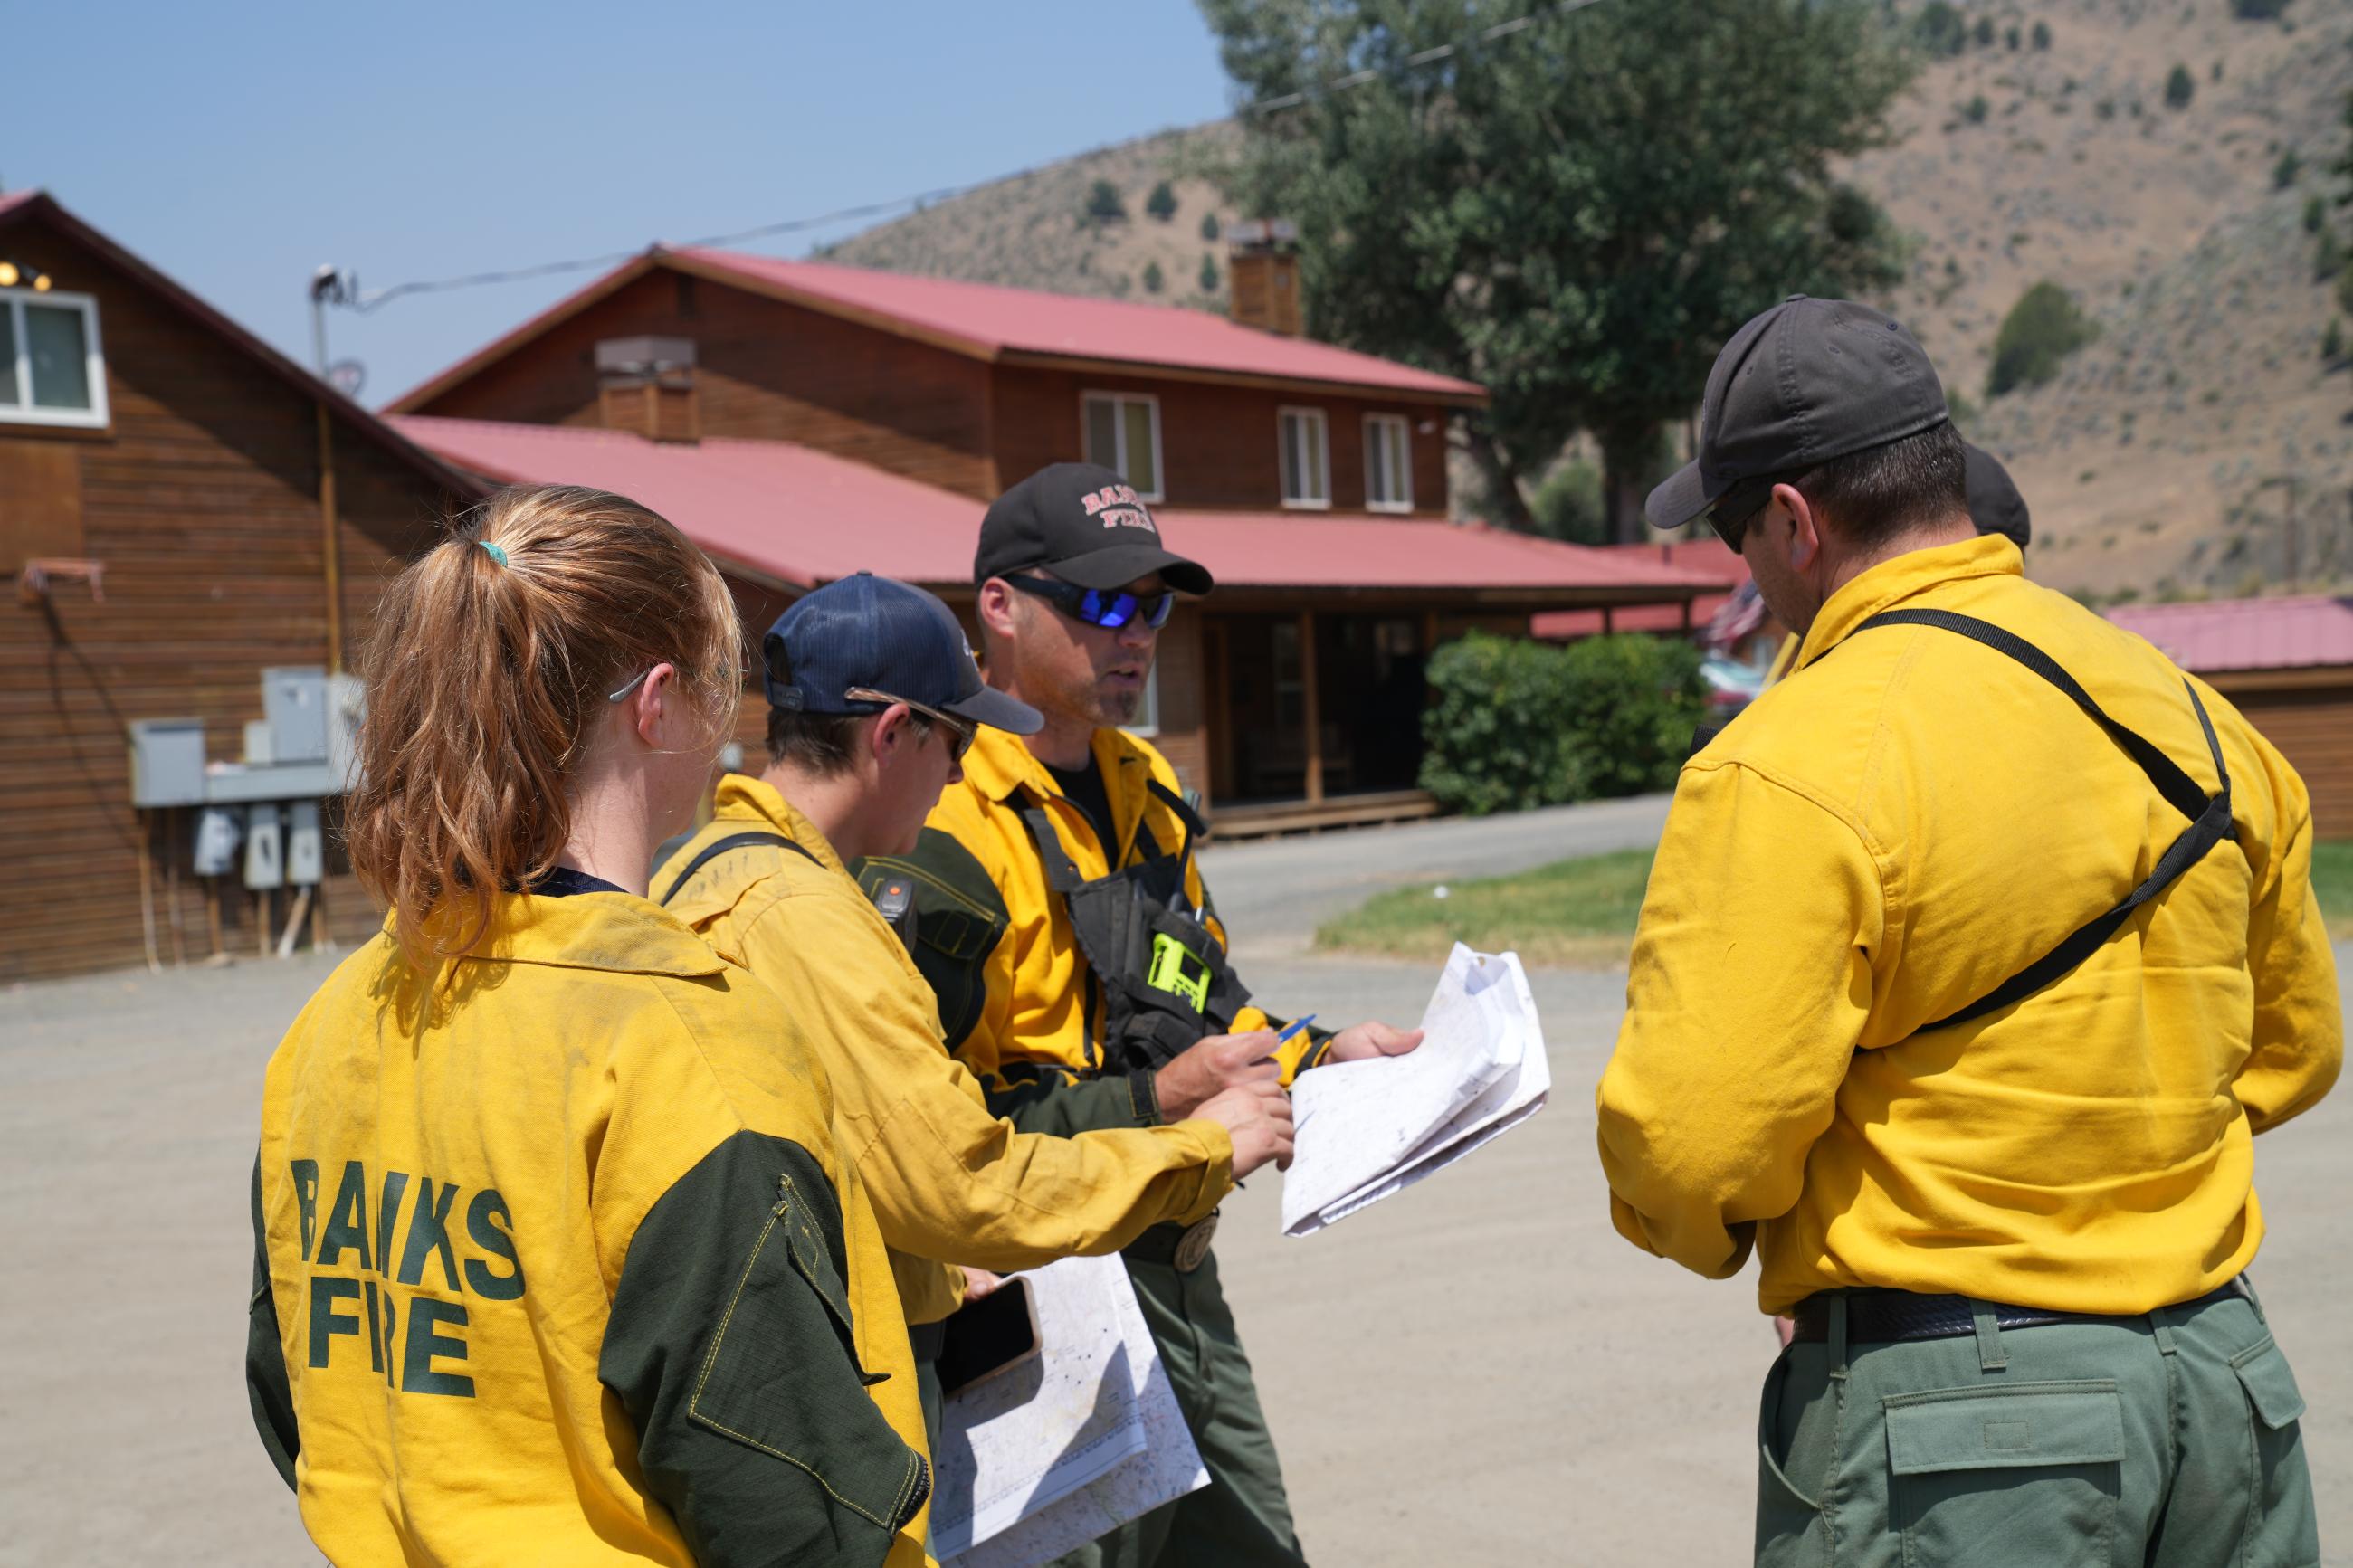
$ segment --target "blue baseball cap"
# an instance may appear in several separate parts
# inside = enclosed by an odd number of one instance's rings
[[[879,691],[971,721],[1026,736],[1043,727],[1039,711],[985,683],[957,617],[937,596],[908,584],[861,573],[828,584],[800,598],[776,621],[763,640],[765,688],[772,706],[813,714],[847,715],[880,713],[886,703],[847,695],[853,689]]]

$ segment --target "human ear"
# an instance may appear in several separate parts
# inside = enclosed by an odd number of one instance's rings
[[[1014,590],[1001,579],[991,577],[980,586],[976,599],[976,612],[985,628],[1000,638],[1011,638],[1015,628],[1015,612],[1012,601]]]
[[[677,686],[678,672],[674,665],[665,662],[655,665],[628,701],[630,724],[641,741],[649,747],[658,751],[668,749],[676,737],[672,733],[684,708]]]
[[[1788,562],[1793,572],[1803,573],[1819,559],[1821,548],[1819,517],[1804,495],[1792,485],[1778,484],[1773,488],[1772,501],[1782,507],[1790,521],[1790,537],[1788,546]]]

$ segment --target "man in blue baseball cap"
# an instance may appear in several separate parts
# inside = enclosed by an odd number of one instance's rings
[[[947,1056],[934,997],[892,925],[908,895],[883,872],[871,873],[871,900],[845,868],[868,857],[906,854],[983,727],[1028,735],[1042,725],[1038,710],[984,682],[955,615],[930,593],[863,573],[811,592],[778,619],[763,642],[770,762],[759,777],[730,773],[717,788],[714,816],[653,876],[650,893],[718,951],[785,996],[817,1043],[833,1085],[838,1143],[860,1177],[887,1241],[917,1355],[927,1421],[936,1435],[944,1320],[992,1281],[955,1266],[1012,1270],[1070,1256],[1115,1253],[1155,1224],[1195,1224],[1213,1211],[1237,1178],[1292,1151],[1289,1100],[1271,1081],[1231,1088],[1174,1125],[1105,1131],[1073,1139],[1019,1133],[987,1111],[978,1083]]]

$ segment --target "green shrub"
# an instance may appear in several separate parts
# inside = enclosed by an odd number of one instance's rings
[[[2031,38],[2032,47],[2039,51],[2047,51],[2052,46],[2052,32],[2046,22],[2038,21],[2033,24]]]
[[[1981,16],[1975,26],[1972,35],[1974,43],[1980,47],[1990,47],[1995,38],[1995,26],[1991,18]]]
[[[1914,19],[1915,35],[1921,47],[1931,55],[1956,56],[1963,52],[1968,43],[1968,25],[1961,11],[1947,0],[1929,0]]]
[[[1145,206],[1146,213],[1156,221],[1166,222],[1172,219],[1177,211],[1178,204],[1170,182],[1164,179],[1156,184],[1148,195]]]
[[[1580,459],[1561,465],[1540,484],[1531,502],[1531,512],[1539,531],[1552,538],[1580,543],[1596,544],[1606,542],[1608,531],[1603,504],[1603,477],[1598,466],[1588,460]]]
[[[2333,316],[2325,333],[2321,347],[2321,357],[2325,363],[2333,363],[2342,357],[2344,351],[2344,338],[2341,319]]]
[[[2301,160],[2296,149],[2290,148],[2282,153],[2272,172],[2274,189],[2284,190],[2294,185],[2301,171]]]
[[[2163,96],[2167,108],[2178,110],[2188,108],[2194,95],[2194,79],[2185,65],[2178,63],[2168,75]]]
[[[2012,24],[2006,30],[2004,37],[2007,48],[2013,52],[2019,51],[2021,44],[2021,33],[2020,27]]]
[[[1126,215],[1124,204],[1116,186],[1107,179],[1098,179],[1092,183],[1084,205],[1082,215],[1087,221],[1101,223],[1124,219]]]
[[[1155,260],[1147,263],[1141,276],[1142,286],[1146,292],[1155,294],[1161,292],[1165,285],[1165,276],[1159,263]]]
[[[1972,124],[1981,124],[1987,117],[1989,108],[1989,100],[1981,93],[1973,97],[1962,109],[1963,115]]]
[[[2232,13],[2239,19],[2255,21],[2277,20],[2285,8],[2288,0],[2232,0]]]
[[[2047,279],[2033,286],[2010,309],[1998,331],[1988,384],[1988,395],[1999,396],[2017,387],[2041,385],[2054,378],[2063,359],[2097,337],[2097,326],[2084,316],[2070,294]]]
[[[2348,313],[2353,313],[2353,268],[2341,268],[2336,277],[2336,292],[2338,305]]]
[[[1221,231],[1219,219],[1214,210],[1204,214],[1199,228],[1200,237],[1205,242],[1215,242],[1219,238]]]
[[[1206,294],[1215,294],[1220,283],[1220,273],[1213,255],[1205,251],[1198,276],[1198,282],[1200,291]]]
[[[2308,198],[2303,212],[2303,224],[2306,232],[2316,234],[2320,232],[2326,222],[2326,203],[2322,196],[2316,195]]]
[[[1686,643],[1636,635],[1588,638],[1565,648],[1475,632],[1436,651],[1428,667],[1433,700],[1423,719],[1426,750],[1419,783],[1450,808],[1478,815],[1671,787],[1705,706],[1697,649]]]
[[[2345,272],[2345,259],[2341,242],[2333,230],[2324,227],[2319,234],[2316,247],[2314,268],[2315,281],[2325,283],[2336,279]]]

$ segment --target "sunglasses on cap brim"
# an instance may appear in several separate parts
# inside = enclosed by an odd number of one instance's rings
[[[905,697],[865,687],[849,687],[842,694],[849,700],[902,705],[947,731],[951,738],[951,756],[959,763],[977,739],[978,726],[973,721],[957,718],[937,709]]]
[[[1004,577],[1008,584],[1049,603],[1074,620],[1104,629],[1121,629],[1139,620],[1154,630],[1161,629],[1169,619],[1176,596],[1172,590],[1154,595],[1139,595],[1126,591],[1090,589],[1057,581],[1023,574]]]

